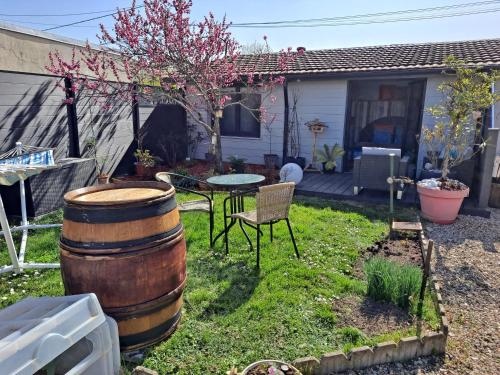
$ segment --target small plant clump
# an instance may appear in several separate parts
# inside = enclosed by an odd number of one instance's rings
[[[245,163],[246,159],[244,158],[239,158],[235,155],[232,155],[228,157],[228,158],[230,165],[230,173],[244,173],[245,169]]]
[[[374,299],[391,302],[402,308],[406,309],[410,306],[412,298],[419,293],[422,277],[422,270],[418,267],[411,265],[405,265],[378,257],[374,257],[364,263],[364,271],[367,277],[368,285],[367,295]]]
[[[134,155],[137,159],[139,163],[140,163],[146,167],[154,167],[155,165],[155,159],[148,149],[137,149],[134,153]]]
[[[248,375],[299,375],[299,373],[295,370],[289,366],[284,364],[277,364],[263,363],[265,364],[260,364],[256,366],[248,371]]]

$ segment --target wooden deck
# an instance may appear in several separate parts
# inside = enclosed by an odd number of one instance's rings
[[[318,196],[326,198],[331,198],[341,200],[347,200],[362,201],[376,203],[389,203],[389,192],[377,191],[363,189],[358,195],[354,195],[353,190],[353,181],[352,173],[345,173],[325,174],[313,172],[306,172],[303,179],[296,189],[297,194],[312,196]],[[411,205],[415,204],[416,193],[414,187],[409,187],[406,190],[402,200],[396,202],[406,205]]]

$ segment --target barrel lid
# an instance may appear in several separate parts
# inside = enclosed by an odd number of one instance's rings
[[[87,205],[118,205],[128,203],[148,201],[172,195],[174,191],[173,187],[169,184],[157,182],[132,182],[128,183],[107,184],[79,189],[66,193],[64,197],[65,201],[69,203]]]

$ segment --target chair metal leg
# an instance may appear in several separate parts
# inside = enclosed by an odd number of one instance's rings
[[[270,222],[270,241],[273,242],[273,224],[274,223]]]
[[[292,229],[288,218],[285,219],[288,227],[289,231],[294,247],[295,252],[298,259],[300,258],[299,251],[298,251],[296,243],[294,237]]]
[[[260,232],[260,225],[257,225],[257,246],[256,244],[257,250],[257,268],[260,268]]]
[[[214,224],[214,220],[213,213],[214,212],[210,211],[209,216],[209,225],[210,235],[209,233],[210,239],[210,248],[212,248],[214,243],[213,236]]]
[[[228,234],[227,217],[226,212],[224,212],[224,234],[225,250],[226,256],[228,253]]]

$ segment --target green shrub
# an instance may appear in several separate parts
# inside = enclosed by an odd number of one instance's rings
[[[368,283],[367,295],[374,299],[391,302],[405,309],[409,307],[411,300],[419,293],[422,276],[422,272],[420,268],[412,265],[404,265],[378,257],[374,257],[365,262],[364,269]]]

